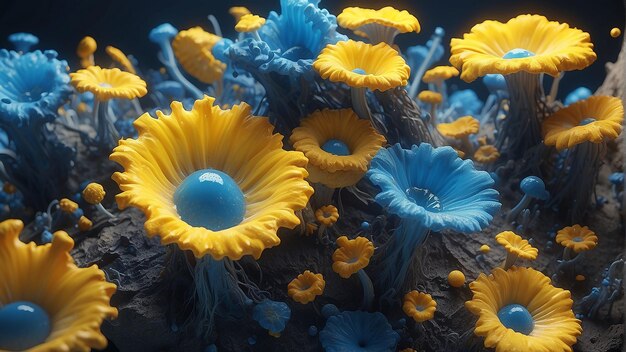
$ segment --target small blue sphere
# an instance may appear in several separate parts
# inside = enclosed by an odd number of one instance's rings
[[[212,169],[203,169],[193,173],[184,180],[177,189],[174,195],[174,203],[181,219],[192,226],[203,227],[213,231],[218,231],[238,225],[244,218],[246,206],[244,196],[237,184],[230,176],[220,171]]]
[[[498,317],[501,323],[506,327],[515,331],[523,334],[528,335],[533,331],[534,326],[534,322],[532,317],[528,310],[524,306],[517,304],[512,304],[505,306],[498,311]]]
[[[316,336],[318,333],[318,328],[316,326],[312,325],[308,328],[308,335],[312,337]]]
[[[370,227],[370,223],[366,221],[364,221],[360,224],[360,228],[365,231],[366,229],[367,231]]]
[[[48,314],[39,306],[33,303],[24,301],[18,301],[6,305],[0,309],[0,350],[6,350],[15,351],[29,349],[44,342],[49,335],[51,330],[51,323]]]
[[[351,154],[349,148],[346,143],[340,140],[334,139],[330,139],[324,143],[321,148],[322,149],[327,152],[334,155],[341,156],[347,156]]]
[[[46,243],[51,243],[53,238],[53,234],[49,231],[48,230],[44,230],[41,235],[41,242],[45,244]]]

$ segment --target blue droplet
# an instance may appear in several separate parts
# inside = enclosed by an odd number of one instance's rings
[[[5,305],[0,311],[0,350],[8,350],[15,351],[29,349],[44,342],[49,335],[51,330],[51,324],[48,315],[43,308],[33,303],[24,301],[19,301]]]
[[[500,321],[504,326],[522,334],[529,335],[533,330],[534,326],[534,322],[532,317],[528,310],[524,306],[517,304],[511,304],[501,308],[498,312],[498,317]]]
[[[255,336],[252,336],[247,339],[249,345],[255,345],[257,341]]]
[[[322,145],[321,149],[331,154],[333,154],[339,156],[347,156],[351,154],[349,147],[342,141],[335,139],[329,139]]]
[[[316,326],[312,325],[308,328],[308,335],[312,337],[317,335],[318,333],[318,328]]]
[[[44,230],[41,235],[41,241],[43,244],[50,243],[51,243],[53,238],[53,234],[49,231],[48,230]]]
[[[366,71],[360,68],[356,68],[351,71],[354,73],[364,75],[366,74]]]
[[[368,230],[370,227],[370,223],[366,221],[364,221],[360,224],[360,228],[363,230]]]
[[[515,48],[507,52],[503,57],[505,59],[517,59],[531,57],[536,55],[532,52],[524,49],[519,48]]]
[[[584,119],[579,122],[579,126],[583,126],[594,122],[597,120],[594,118],[589,117]]]
[[[186,178],[177,189],[174,195],[174,203],[181,219],[192,226],[203,227],[215,231],[226,229],[239,224],[244,218],[246,206],[244,196],[237,184],[231,177],[221,171],[210,169],[203,169],[193,173]]]

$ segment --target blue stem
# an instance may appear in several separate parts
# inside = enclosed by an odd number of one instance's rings
[[[169,74],[186,88],[191,94],[195,99],[201,99],[203,95],[202,91],[196,87],[184,77],[178,68],[175,59],[171,45],[169,41],[163,41],[159,43],[161,49],[162,57],[162,62],[166,68]]]
[[[526,194],[525,194],[517,205],[512,209],[511,210],[507,216],[506,221],[509,223],[515,220],[523,209],[527,208],[530,203],[532,199],[532,197],[531,197]]]
[[[418,69],[408,90],[408,95],[414,100],[418,90],[419,85],[426,70],[443,37],[443,31],[436,30],[433,34],[431,38],[431,43],[430,50]]]
[[[357,272],[363,288],[363,298],[362,309],[367,310],[371,308],[374,297],[374,290],[373,285],[371,280],[367,274],[362,268]]]

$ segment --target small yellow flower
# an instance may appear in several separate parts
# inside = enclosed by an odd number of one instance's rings
[[[571,148],[578,144],[586,142],[601,143],[607,140],[614,139],[619,135],[622,129],[622,123],[624,119],[624,108],[621,99],[607,96],[593,96],[585,100],[579,101],[559,110],[548,118],[542,123],[542,127],[544,136],[544,143],[549,146],[555,146],[557,150],[561,150]]]
[[[88,203],[93,205],[101,203],[104,198],[106,194],[105,190],[104,190],[103,186],[97,183],[89,183],[82,192],[82,196],[84,200]]]
[[[236,22],[238,22],[242,16],[252,13],[246,7],[240,6],[234,6],[229,9],[229,14],[233,16],[234,17]]]
[[[447,137],[460,139],[468,136],[474,134],[478,133],[480,125],[478,120],[470,116],[461,117],[450,123],[441,123],[437,125],[438,131],[443,135]]]
[[[351,40],[339,42],[333,45],[328,45],[322,50],[313,66],[323,79],[328,79],[333,82],[341,82],[355,88],[366,88],[383,91],[401,86],[407,85],[410,72],[410,68],[402,57],[395,49],[384,43],[373,45]]]
[[[205,31],[200,27],[194,27],[187,30],[180,31],[176,36],[172,42],[172,48],[177,59],[185,71],[203,83],[211,84],[222,79],[224,72],[226,69],[226,64],[215,58],[212,53],[212,47],[223,38]]]
[[[337,17],[337,23],[342,27],[355,31],[355,33],[364,33],[364,36],[376,43],[385,41],[391,45],[395,36],[399,33],[403,33],[414,32],[419,33],[421,29],[419,22],[416,17],[405,10],[401,11],[389,6],[378,10],[367,9],[356,7],[349,7],[344,9]]]
[[[576,253],[586,251],[595,248],[598,242],[598,238],[593,231],[586,226],[581,226],[575,223],[575,225],[566,227],[558,231],[556,237],[556,242],[564,247],[568,248]]]
[[[131,73],[122,71],[118,68],[108,69],[104,69],[97,66],[91,66],[70,74],[71,79],[71,83],[79,92],[83,93],[88,91],[94,94],[98,100],[105,101],[114,98],[132,99],[142,97],[147,93],[146,82],[137,76]]]
[[[318,225],[314,223],[307,223],[305,229],[305,235],[308,236],[309,236],[315,233],[318,229]]]
[[[437,304],[430,294],[420,292],[413,290],[404,295],[402,308],[403,308],[404,313],[413,318],[416,322],[421,323],[425,321],[433,319],[436,310]]]
[[[94,38],[93,38],[89,36],[85,36],[79,43],[76,50],[77,56],[82,59],[86,59],[90,57],[97,49],[97,44]]]
[[[572,351],[571,346],[575,344],[582,331],[580,320],[576,319],[572,310],[573,302],[569,291],[552,286],[549,278],[540,272],[530,268],[514,267],[506,271],[500,268],[495,268],[490,276],[482,274],[469,286],[473,293],[473,298],[465,303],[465,307],[478,318],[474,331],[475,335],[485,337],[484,345],[488,348],[495,348],[495,352],[524,351]]]
[[[325,281],[322,274],[316,274],[308,270],[307,269],[304,273],[300,274],[288,284],[288,295],[295,301],[302,304],[306,304],[315,300],[316,297],[323,294],[325,287]]]
[[[111,46],[106,46],[105,51],[113,61],[120,65],[124,70],[133,74],[136,74],[136,71],[133,65],[126,55],[119,49],[115,47]]]
[[[256,31],[264,25],[266,21],[266,19],[257,15],[250,14],[246,14],[241,16],[236,25],[234,29],[238,32],[244,32],[244,33]]]
[[[66,213],[72,213],[78,209],[78,204],[70,199],[64,198],[59,201],[59,206],[62,211]]]
[[[418,95],[418,99],[423,102],[428,104],[437,105],[441,103],[443,98],[441,94],[440,93],[428,90],[422,90]]]
[[[79,218],[78,225],[79,230],[83,232],[88,231],[92,228],[93,224],[91,220],[84,216],[82,216]]]
[[[496,147],[492,145],[482,145],[475,151],[474,156],[474,160],[480,163],[485,164],[489,164],[494,162],[500,157],[500,153]]]
[[[427,71],[426,71],[422,79],[426,83],[435,83],[450,79],[450,78],[455,77],[459,75],[459,71],[455,67],[451,66],[437,66]]]
[[[448,275],[448,282],[450,286],[457,288],[461,287],[465,284],[465,280],[466,280],[465,276],[462,271],[456,270],[452,270]]]
[[[326,205],[321,207],[315,211],[315,216],[317,221],[326,226],[329,227],[335,224],[339,217],[338,209],[332,205]]]
[[[610,35],[612,38],[616,38],[620,36],[621,34],[621,29],[616,27],[615,27],[610,30]]]
[[[338,246],[332,256],[333,262],[332,269],[343,278],[348,278],[362,269],[368,266],[370,259],[374,252],[374,247],[371,241],[364,237],[357,237],[351,240],[345,236],[341,236],[335,241]]]
[[[538,254],[538,249],[529,244],[528,240],[525,240],[520,236],[511,231],[505,231],[498,234],[495,238],[498,244],[499,244],[505,248],[507,252],[515,255],[523,259],[531,260],[535,260]]]

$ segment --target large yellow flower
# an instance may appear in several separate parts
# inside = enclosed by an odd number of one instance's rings
[[[313,65],[322,78],[335,82],[341,82],[355,88],[366,88],[383,91],[400,86],[406,86],[410,73],[410,68],[400,54],[390,46],[384,43],[373,45],[352,40],[348,40],[326,46],[319,55]]]
[[[474,26],[469,33],[464,34],[463,39],[455,38],[451,40],[451,53],[450,62],[461,71],[461,79],[470,82],[487,74],[510,74],[522,71],[535,74],[546,73],[556,77],[561,71],[579,70],[585,68],[595,61],[596,57],[589,34],[566,24],[553,21],[548,21],[546,17],[538,15],[520,15],[504,23],[489,20]]]
[[[417,18],[405,10],[397,10],[392,7],[388,6],[378,10],[367,9],[356,7],[349,7],[344,9],[337,17],[337,21],[340,26],[354,31],[357,33],[364,33],[364,36],[370,39],[375,43],[384,42],[391,44],[395,36],[399,33],[415,32],[419,33],[421,29]]]
[[[139,138],[122,140],[109,158],[125,167],[125,172],[112,175],[123,192],[116,196],[119,207],[135,206],[143,211],[147,218],[145,225],[148,236],[160,236],[162,244],[177,244],[182,250],[191,250],[197,258],[210,255],[217,260],[227,257],[236,261],[246,254],[258,259],[264,249],[278,245],[280,240],[276,233],[280,227],[293,228],[300,223],[295,211],[304,209],[313,191],[305,179],[308,174],[305,168],[307,160],[301,152],[282,150],[282,135],[272,133],[273,127],[266,118],[253,116],[249,105],[242,103],[227,111],[213,105],[215,99],[210,96],[195,102],[191,111],[186,111],[180,102],[172,102],[170,116],[157,111],[157,120],[146,113],[138,118],[134,124],[139,133]]]
[[[71,84],[81,93],[89,91],[95,95],[98,100],[105,101],[114,98],[132,99],[142,97],[147,93],[146,82],[136,75],[131,73],[122,71],[118,68],[108,69],[97,66],[91,66],[70,74],[71,80]]]
[[[561,150],[571,148],[578,144],[586,142],[601,143],[609,139],[615,139],[620,134],[624,117],[624,108],[621,99],[607,96],[593,96],[585,100],[574,103],[567,107],[561,109],[549,117],[543,122],[542,126],[544,137],[544,143],[549,146],[555,146],[557,150]]]
[[[566,227],[558,231],[556,237],[556,242],[576,253],[586,251],[595,248],[598,242],[598,238],[593,231],[586,226],[581,226],[575,223],[575,225]]]
[[[222,38],[216,35],[206,32],[200,27],[194,27],[187,30],[180,31],[176,36],[172,42],[172,48],[177,59],[186,72],[187,72],[195,78],[204,83],[211,84],[221,79],[227,66],[212,55],[212,47]]]
[[[7,220],[0,223],[0,307],[19,302],[26,302],[42,308],[49,321],[50,331],[40,344],[26,350],[32,352],[59,351],[89,351],[93,348],[104,349],[107,345],[107,338],[99,331],[103,320],[117,318],[117,309],[110,306],[110,299],[117,287],[113,284],[106,282],[104,273],[95,265],[87,268],[78,268],[69,253],[75,243],[67,233],[60,231],[55,233],[51,244],[39,246],[32,242],[27,244],[20,241],[18,237],[24,225],[20,220]]]
[[[309,181],[321,183],[332,188],[338,188],[354,185],[361,179],[369,167],[369,163],[386,141],[384,137],[377,132],[368,120],[359,119],[352,109],[345,109],[335,110],[326,109],[317,111],[301,120],[301,126],[293,130],[290,140],[296,150],[303,152],[309,160],[307,167],[309,174]]]
[[[494,269],[490,275],[481,274],[470,286],[473,293],[473,299],[465,303],[466,308],[473,314],[479,317],[474,330],[476,335],[485,337],[484,347],[493,348],[498,352],[523,351],[528,352],[543,351],[572,351],[571,347],[582,332],[581,324],[572,311],[573,302],[569,291],[554,287],[550,283],[550,279],[540,272],[530,268],[514,267],[506,271],[500,268]]]

